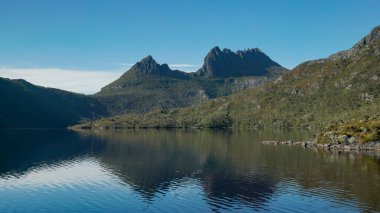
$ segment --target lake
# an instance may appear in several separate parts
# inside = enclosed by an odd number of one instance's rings
[[[308,139],[313,135],[307,132],[255,131],[167,130],[130,130],[120,131],[76,132],[65,130],[0,130],[0,212],[135,212],[139,211],[152,212],[254,212],[380,212],[380,162],[378,154],[368,153],[336,153],[323,150],[304,149],[300,147],[263,145],[262,140]]]

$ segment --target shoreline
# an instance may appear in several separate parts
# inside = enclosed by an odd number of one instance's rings
[[[328,143],[324,144],[313,142],[315,141],[296,141],[291,140],[287,141],[264,141],[260,142],[263,144],[276,145],[274,146],[280,145],[297,146],[305,148],[316,148],[323,149],[331,151],[375,151],[380,152],[380,141],[361,143],[354,143],[356,142],[351,143],[345,142],[347,143]]]

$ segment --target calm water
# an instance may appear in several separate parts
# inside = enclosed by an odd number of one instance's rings
[[[343,154],[312,150],[307,150],[297,147],[262,145],[261,141],[267,139],[299,139],[311,137],[307,133],[245,132],[180,131],[147,130],[111,132],[77,133],[64,130],[0,130],[0,212],[28,212],[32,211],[55,212],[131,212],[135,211],[158,212],[223,212],[227,211],[240,212],[264,211],[275,212],[373,212],[380,211],[380,161],[378,157],[361,154]]]

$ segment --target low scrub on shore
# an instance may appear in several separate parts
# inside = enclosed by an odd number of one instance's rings
[[[354,120],[350,122],[332,125],[325,129],[325,131],[317,136],[316,141],[323,144],[334,142],[337,143],[364,143],[369,142],[380,141],[380,118],[371,118],[366,120]]]

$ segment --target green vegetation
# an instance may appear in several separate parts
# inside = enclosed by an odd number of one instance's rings
[[[159,109],[168,109],[191,106],[191,105],[199,103],[203,100],[210,99],[225,95],[231,94],[233,87],[233,79],[229,78],[225,79],[204,79],[194,76],[189,75],[184,78],[153,74],[141,74],[128,71],[123,78],[102,89],[102,91],[94,96],[97,99],[106,107],[111,115],[117,115],[127,113],[146,113],[152,110]]]
[[[60,90],[36,86],[23,80],[11,80],[0,77],[0,128],[64,128],[79,122],[85,119],[93,119],[106,114],[105,108],[96,100],[88,96],[73,93]]]
[[[93,96],[86,96],[54,89],[38,87],[21,80],[0,79],[1,98],[0,109],[0,127],[62,127],[81,121],[89,121],[73,128],[213,128],[312,128],[317,129],[332,124],[352,120],[380,119],[380,27],[376,27],[373,31],[348,51],[343,51],[324,59],[306,62],[287,72],[283,67],[276,67],[281,71],[269,72],[268,76],[230,77],[225,78],[203,77],[196,74],[172,70],[165,64],[160,65],[150,56],[137,63],[127,72],[116,81],[103,88],[101,92]],[[225,61],[211,57],[205,61],[209,60],[213,72],[218,72],[217,67],[226,65]],[[361,141],[369,141],[378,137],[373,134],[364,134]],[[109,115],[115,116],[96,120],[91,119]],[[276,80],[269,83],[270,79],[285,73]]]
[[[176,70],[172,70],[165,64],[159,65],[150,55],[141,61],[136,63],[135,65],[118,79],[106,86],[98,93],[94,97],[104,105],[110,115],[118,115],[128,113],[133,113],[142,114],[153,110],[164,109],[162,110],[191,106],[199,103],[205,100],[228,95],[235,91],[245,88],[258,86],[283,73],[288,70],[277,65],[271,68],[266,75],[255,75],[240,77],[233,76],[231,77],[211,77],[199,76],[195,73],[187,73]]]
[[[204,101],[192,107],[174,109],[170,110],[156,110],[143,115],[129,114],[98,120],[86,125],[93,128],[160,128],[165,127],[188,128],[218,128],[222,127],[243,128],[322,128],[330,124],[354,119],[358,120],[371,118],[375,119],[380,118],[380,42],[378,38],[380,33],[380,28],[376,28],[371,34],[364,38],[350,50],[336,54],[326,59],[306,62],[298,66],[290,72],[283,75],[275,81],[256,88],[239,91],[229,96]],[[372,140],[373,136],[367,135],[363,140]]]
[[[316,139],[318,143],[322,143],[324,144],[329,142],[333,140],[337,140],[339,142],[347,141],[363,143],[376,141],[380,141],[380,118],[376,118],[378,119],[360,120],[361,121],[354,120],[350,122],[332,125],[326,128],[323,133],[319,134]]]
[[[92,120],[103,116],[118,115],[126,113],[136,113],[141,114],[156,110],[160,111],[175,108],[190,106],[206,100],[230,94],[234,91],[244,88],[259,85],[270,80],[269,76],[232,77],[222,78],[208,78],[200,77],[193,73],[187,73],[170,69],[167,64],[160,65],[156,63],[152,57],[148,56],[140,62],[136,63],[132,68],[117,80],[105,87],[98,94],[91,96],[82,95],[55,89],[41,87],[33,85],[23,80],[12,80],[0,78],[0,128],[61,128],[78,123]],[[175,126],[175,123],[160,116],[164,120],[157,123],[154,118],[146,120],[148,126]],[[227,124],[216,120],[208,124],[214,126],[219,122],[219,126]],[[133,120],[127,124],[133,126],[137,121]],[[272,74],[278,76],[281,72]]]

